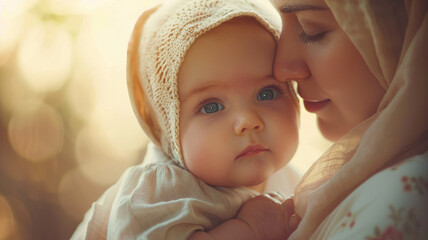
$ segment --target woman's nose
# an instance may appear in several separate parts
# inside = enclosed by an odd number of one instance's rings
[[[253,110],[249,109],[245,110],[243,110],[236,113],[237,117],[234,129],[236,135],[240,135],[245,134],[248,132],[258,132],[263,131],[264,127],[264,123],[263,121],[258,114],[258,113]]]
[[[304,47],[300,41],[295,37],[291,36],[292,33],[283,32],[280,37],[278,41],[278,46],[276,51],[276,55],[274,65],[274,74],[275,78],[282,82],[293,80],[298,81],[310,77],[310,71],[304,59]]]

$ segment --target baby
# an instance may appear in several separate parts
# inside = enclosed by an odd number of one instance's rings
[[[128,80],[131,100],[141,124],[151,141],[143,164],[129,168],[118,182],[105,193],[92,207],[72,238],[153,239],[278,239],[286,237],[287,214],[280,204],[273,202],[264,206],[240,207],[243,203],[265,191],[265,183],[272,174],[286,165],[294,154],[298,140],[298,107],[296,95],[290,85],[276,81],[273,77],[272,68],[281,19],[268,1],[256,0],[170,0],[143,13],[135,26],[128,50]]]

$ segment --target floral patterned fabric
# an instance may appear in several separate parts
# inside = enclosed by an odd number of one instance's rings
[[[425,154],[413,157],[386,169],[376,174],[361,185],[340,204],[322,223],[313,235],[311,239],[320,239],[339,240],[348,239],[385,240],[395,240],[406,239],[417,240],[428,239],[428,151]]]

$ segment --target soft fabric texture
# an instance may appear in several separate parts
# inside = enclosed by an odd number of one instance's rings
[[[269,1],[265,0],[169,0],[143,13],[135,26],[128,50],[128,88],[135,112],[143,128],[151,140],[157,145],[161,147],[163,151],[181,166],[185,167],[182,157],[179,139],[179,105],[177,79],[179,68],[184,59],[186,53],[194,41],[204,33],[235,17],[253,17],[278,39],[281,27],[281,18]]]
[[[428,2],[424,0],[379,0],[375,1],[367,0],[326,0],[336,19],[360,52],[372,72],[387,91],[379,106],[377,113],[360,124],[339,140],[318,160],[314,164],[303,177],[295,192],[295,199],[296,211],[304,219],[298,229],[295,236],[310,236],[323,219],[334,209],[354,190],[374,175],[380,174],[388,167],[398,162],[403,162],[410,157],[426,152],[428,148],[428,29]],[[381,190],[382,185],[371,186]]]
[[[209,230],[224,221],[234,217],[244,201],[260,194],[256,191],[246,188],[231,188],[213,187],[208,185],[177,165],[157,147],[150,143],[144,160],[142,164],[129,168],[121,177],[118,182],[107,190],[85,215],[84,219],[74,233],[71,239],[169,239],[173,240],[186,239],[196,230]],[[290,178],[292,170],[287,166],[269,179],[265,190],[269,192],[276,191],[287,197],[292,192],[298,178],[294,174],[294,179]],[[281,181],[281,185],[275,184]]]
[[[376,240],[399,239],[425,240],[428,234],[428,152],[408,159],[382,171],[367,180],[355,190],[333,210],[317,229],[309,240],[333,240],[356,239]]]

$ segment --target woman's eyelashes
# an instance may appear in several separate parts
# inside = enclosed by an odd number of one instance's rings
[[[321,40],[324,36],[326,32],[322,32],[317,34],[311,35],[306,34],[303,30],[299,35],[299,39],[302,43],[307,44],[311,43],[315,43]]]

